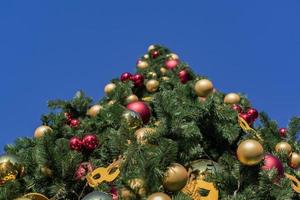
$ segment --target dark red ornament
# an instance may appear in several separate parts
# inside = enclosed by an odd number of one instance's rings
[[[187,70],[183,70],[179,72],[178,75],[181,82],[181,83],[185,84],[189,79],[189,74]]]
[[[135,86],[139,87],[143,85],[144,83],[144,76],[141,74],[136,74],[132,76],[131,76],[130,80],[132,80]]]
[[[69,146],[71,150],[81,151],[83,146],[83,142],[82,141],[79,137],[75,136],[73,137],[69,140]]]
[[[98,146],[99,142],[97,136],[94,134],[89,134],[85,136],[84,137],[82,141],[83,142],[83,146],[84,146],[86,150],[91,151],[92,151]]]
[[[74,175],[74,179],[77,180],[83,180],[87,177],[86,176],[88,173],[93,171],[94,169],[94,168],[91,163],[92,162],[86,162],[82,163],[78,166],[76,171]]]
[[[264,165],[262,167],[263,170],[269,170],[276,169],[278,173],[279,178],[280,177],[283,176],[284,172],[284,169],[282,164],[280,160],[276,157],[270,154],[266,154],[264,158]]]
[[[119,199],[118,192],[118,191],[113,185],[110,190],[110,194],[112,195],[112,200],[118,200]]]
[[[172,69],[176,68],[179,63],[179,60],[175,59],[170,59],[172,60],[167,60],[165,63],[165,65],[168,69],[172,70]]]
[[[70,123],[70,127],[75,128],[79,126],[80,122],[78,119],[70,119],[72,120],[68,123]]]
[[[242,111],[242,107],[241,106],[237,104],[233,104],[231,107],[231,108],[239,113],[243,112]]]
[[[126,72],[122,74],[120,78],[121,81],[123,82],[129,80],[130,80],[130,79],[132,76],[132,74],[128,72]]]
[[[155,50],[151,52],[151,56],[154,60],[155,59],[160,55],[160,52],[156,50]]]
[[[127,109],[128,109],[135,112],[139,114],[145,124],[148,123],[151,116],[151,111],[148,105],[145,103],[141,101],[134,101],[136,102],[132,102],[127,105]]]
[[[258,118],[259,114],[257,110],[253,108],[251,108],[247,110],[247,113],[252,119],[254,121]]]
[[[285,128],[280,128],[279,131],[279,135],[282,137],[286,137],[287,135],[287,129]]]
[[[253,122],[253,120],[251,116],[246,113],[240,113],[239,116],[243,119],[249,124],[251,125]]]
[[[64,115],[68,122],[69,124],[72,119],[72,115],[70,113],[66,112],[65,111]]]

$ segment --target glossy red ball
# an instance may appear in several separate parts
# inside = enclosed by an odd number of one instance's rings
[[[130,80],[130,79],[132,76],[132,74],[128,72],[123,73],[120,77],[120,80],[123,82],[129,80]]]
[[[160,52],[156,50],[151,52],[151,56],[154,60],[156,58],[160,55]]]
[[[83,142],[83,146],[84,146],[86,150],[91,151],[92,151],[99,145],[99,141],[96,135],[94,134],[88,134],[90,135],[85,135],[82,141]]]
[[[80,122],[78,119],[72,119],[70,122],[70,127],[75,128],[79,126]]]
[[[252,124],[253,122],[253,120],[251,116],[246,113],[240,113],[239,116],[243,119],[249,124]]]
[[[75,180],[82,180],[86,178],[86,176],[88,173],[93,171],[93,167],[91,163],[89,162],[83,162],[85,163],[81,163],[77,168],[74,175]]]
[[[237,104],[233,104],[231,107],[231,108],[239,113],[243,112],[242,111],[242,107],[241,106]]]
[[[135,86],[139,87],[143,85],[144,83],[144,76],[141,74],[136,74],[132,76],[131,76],[130,80],[132,80]]]
[[[287,132],[288,132],[286,128],[280,128],[279,131],[279,135],[282,137],[286,137],[287,136]]]
[[[69,122],[69,124],[72,119],[72,115],[70,113],[66,112],[65,111],[64,115],[68,122]]]
[[[82,141],[79,137],[75,136],[73,137],[69,140],[69,146],[71,150],[81,151],[83,146],[83,142]]]
[[[141,101],[134,101],[136,102],[132,102],[127,105],[127,109],[128,109],[135,112],[139,114],[142,119],[142,120],[145,124],[148,123],[151,116],[151,111],[148,105],[145,103]]]
[[[181,82],[181,83],[185,84],[189,79],[189,74],[187,70],[183,70],[179,72],[178,75]]]
[[[165,63],[165,66],[169,69],[171,70],[172,69],[176,68],[179,63],[179,60],[173,59],[169,60],[168,59]]]
[[[278,173],[279,176],[283,176],[284,172],[284,169],[282,164],[280,160],[276,157],[270,154],[266,154],[264,158],[264,165],[262,167],[263,170],[267,170],[276,169]]]
[[[257,110],[253,108],[251,108],[247,110],[247,113],[253,120],[254,121],[258,118],[259,114]]]

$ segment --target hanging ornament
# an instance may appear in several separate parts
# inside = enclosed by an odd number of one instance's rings
[[[71,128],[76,128],[80,125],[80,121],[77,119],[73,119],[69,122],[71,123],[69,124]]]
[[[118,190],[113,186],[111,186],[110,193],[112,197],[113,200],[118,200],[119,198]]]
[[[148,48],[148,52],[152,52],[151,51],[155,50],[156,46],[155,48],[155,45],[150,45]]]
[[[134,194],[127,188],[123,187],[125,188],[121,188],[119,194],[120,192],[121,199],[124,200],[131,200],[136,199]]]
[[[238,94],[234,93],[230,93],[226,95],[224,99],[224,103],[229,104],[238,104],[240,101],[240,96]]]
[[[156,192],[158,193],[155,193],[151,195],[146,199],[148,200],[171,200],[171,197],[166,194],[161,192]]]
[[[131,189],[132,190],[141,197],[144,197],[146,195],[145,182],[143,179],[139,178],[135,178],[130,180],[129,179],[128,184]]]
[[[74,175],[74,179],[77,180],[84,180],[86,177],[88,173],[92,172],[94,168],[91,162],[83,162],[85,163],[81,163],[77,168]]]
[[[82,200],[113,200],[111,195],[108,194],[103,192],[95,191],[93,192],[92,192],[85,196]]]
[[[144,82],[144,78],[142,74],[136,74],[132,76],[131,76],[130,80],[133,81],[133,82],[136,87],[140,87],[143,86]]]
[[[282,177],[284,173],[284,169],[282,164],[280,160],[276,157],[275,156],[270,154],[266,154],[264,157],[264,165],[262,167],[263,170],[269,170],[276,169],[278,173],[278,177]]]
[[[243,112],[242,111],[242,107],[241,106],[237,104],[233,104],[231,107],[231,108],[239,113]]]
[[[143,58],[145,59],[149,59],[149,54],[144,54]]]
[[[105,95],[110,95],[114,90],[116,88],[116,84],[112,83],[110,83],[106,85],[104,89],[104,92],[107,94]]]
[[[170,59],[179,60],[179,56],[178,55],[174,53],[171,53],[167,55],[167,58]]]
[[[81,151],[83,147],[83,143],[81,139],[79,137],[76,136],[72,137],[69,141],[69,146],[71,150],[80,151]]]
[[[292,152],[292,148],[290,144],[286,142],[282,141],[283,142],[279,142],[276,146],[275,148],[276,152],[281,153],[279,152],[286,154],[286,155],[290,155]]]
[[[27,198],[31,200],[48,200],[50,199],[45,196],[39,193],[30,193],[25,195],[22,197]]]
[[[178,65],[180,63],[179,60],[176,60],[172,59],[170,60],[166,60],[165,63],[165,67],[170,70],[175,69]]]
[[[160,56],[160,52],[158,50],[154,50],[150,52],[152,58],[155,59]]]
[[[48,177],[52,177],[53,175],[53,170],[52,170],[48,167],[46,166],[44,166],[40,168],[41,173],[45,176]]]
[[[219,198],[219,192],[218,190],[213,183],[207,182],[203,180],[199,179],[197,179],[188,183],[182,191],[184,193],[188,195],[191,199],[196,200],[218,200]],[[208,194],[207,195],[203,195],[202,196],[201,191],[204,190],[208,192]]]
[[[211,81],[206,79],[200,79],[202,80],[197,81],[194,88],[197,95],[201,97],[205,97],[209,95],[213,90],[213,85]]]
[[[137,67],[138,68],[142,70],[148,68],[149,67],[149,63],[145,60],[140,60],[142,59],[138,60],[136,65]]]
[[[187,70],[181,70],[178,74],[178,76],[182,84],[184,84],[188,82],[189,78],[189,74]]]
[[[154,131],[154,129],[150,128],[142,128],[138,129],[135,133],[135,134],[137,141],[140,145],[144,145],[147,144],[147,136],[151,135]]]
[[[131,129],[136,129],[142,126],[143,124],[142,118],[141,118],[139,114],[135,112],[130,110],[125,110],[127,111],[124,111],[122,115],[122,119],[121,119],[123,124],[125,124]]]
[[[163,67],[161,67],[160,70],[161,74],[164,75],[167,73],[167,69]]]
[[[120,77],[120,80],[123,82],[127,81],[128,79],[129,81],[132,76],[132,74],[128,72],[123,73]]]
[[[239,116],[241,118],[247,122],[247,124],[251,125],[253,122],[253,118],[249,115],[246,113],[240,113]]]
[[[259,142],[255,140],[250,139],[242,142],[238,145],[237,154],[238,160],[244,165],[246,165],[251,166],[256,165],[263,160],[264,156],[264,150],[262,146]]]
[[[135,112],[139,114],[145,125],[146,124],[148,123],[151,116],[151,111],[148,105],[145,103],[141,101],[137,101],[130,103],[127,105],[127,109],[128,109]]]
[[[82,143],[86,150],[91,151],[92,151],[99,145],[99,141],[96,135],[94,134],[87,134],[89,135],[85,135],[82,140]]]
[[[70,123],[70,121],[71,121],[73,117],[72,117],[71,113],[65,112],[64,115],[68,123]]]
[[[164,76],[163,75],[162,80],[167,81],[169,81],[170,78],[166,76]]]
[[[98,105],[93,105],[92,107],[88,109],[87,114],[88,116],[92,117],[96,117],[100,111],[101,111],[103,107],[102,106],[97,104]]]
[[[279,135],[282,137],[286,137],[287,136],[287,132],[288,132],[286,128],[280,128],[279,131]]]
[[[133,94],[129,96],[128,96],[125,101],[126,104],[128,104],[132,102],[138,101],[139,100],[137,96]]]
[[[49,126],[43,125],[39,127],[35,130],[34,136],[35,138],[39,138],[43,137],[46,133],[52,133],[53,131]]]
[[[163,185],[165,189],[169,191],[174,192],[181,190],[187,183],[188,179],[188,173],[184,166],[181,165],[177,163],[174,163],[170,165],[164,175]]]
[[[18,178],[22,177],[24,174],[24,167],[18,160],[16,156],[8,154],[0,156],[0,186],[5,184],[6,183],[17,179]]]
[[[148,81],[147,80],[146,87],[147,91],[152,93],[157,91],[159,86],[159,82],[156,80],[152,79]]]
[[[294,169],[298,169],[300,166],[300,154],[299,154],[295,152],[294,152],[290,155],[289,162],[289,166]]]
[[[147,75],[147,78],[150,79],[156,79],[157,77],[157,73],[153,72],[149,72]]]
[[[259,116],[259,114],[257,110],[253,108],[249,108],[247,111],[247,115],[250,115],[248,116],[252,119],[253,123]]]

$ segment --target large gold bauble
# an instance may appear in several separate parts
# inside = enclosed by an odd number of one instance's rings
[[[149,63],[147,61],[143,60],[139,60],[137,63],[137,68],[141,69],[145,69],[149,67]]]
[[[23,197],[33,200],[49,200],[47,197],[41,194],[37,193],[30,193],[23,196]]]
[[[143,124],[142,118],[141,118],[139,114],[135,112],[130,110],[126,110],[122,115],[122,123],[128,124],[126,125],[131,129],[136,129],[142,126]]]
[[[178,191],[185,187],[186,183],[187,185],[188,177],[189,179],[188,173],[184,166],[181,165],[177,163],[174,163],[170,165],[165,173],[163,183],[164,188],[169,191],[174,192]]]
[[[7,182],[15,180],[20,177],[24,175],[24,167],[18,160],[16,156],[8,154],[0,156],[0,182],[1,184],[5,184]]]
[[[147,81],[146,85],[147,91],[152,93],[157,91],[157,90],[159,86],[159,81],[152,79],[148,81]]]
[[[130,188],[136,193],[140,196],[142,197],[146,195],[145,182],[143,179],[139,178],[135,178],[135,179],[128,180],[130,181],[128,183]]]
[[[224,103],[229,104],[238,104],[240,101],[240,96],[238,94],[234,93],[230,93],[226,95],[224,99]]]
[[[160,192],[156,193],[155,193],[151,195],[146,199],[148,200],[171,200],[171,199],[167,194]]]
[[[43,137],[46,133],[51,133],[53,131],[49,126],[43,125],[39,127],[35,130],[34,136],[35,138],[39,138]]]
[[[129,95],[126,99],[125,103],[128,104],[132,102],[138,101],[139,100],[137,96],[133,94],[131,95]]]
[[[136,199],[135,196],[130,190],[126,188],[121,188],[119,192],[122,200],[131,200]]]
[[[245,165],[250,166],[256,165],[263,160],[264,156],[264,150],[262,146],[259,142],[255,140],[249,139],[250,140],[246,140],[240,143],[237,150],[237,155],[240,162]]]
[[[289,162],[289,166],[294,169],[298,169],[300,166],[300,154],[294,152],[290,155]]]
[[[146,140],[147,136],[148,136],[154,132],[154,129],[150,128],[142,128],[138,129],[135,133],[136,138],[138,143],[142,145],[147,144],[147,138]]]
[[[100,111],[103,107],[102,106],[97,104],[98,105],[93,105],[92,107],[88,109],[87,114],[88,116],[92,117],[96,117]]]
[[[275,148],[276,152],[279,152],[277,153],[281,152],[287,155],[290,155],[292,152],[292,148],[290,144],[286,142],[282,141],[284,142],[279,142],[276,146]]]
[[[200,79],[202,80],[197,81],[194,88],[197,95],[201,97],[205,97],[209,95],[213,90],[214,88],[213,84],[210,80],[204,79]]]
[[[104,91],[106,94],[107,95],[111,94],[116,87],[116,84],[112,83],[110,83],[106,85],[104,89]]]

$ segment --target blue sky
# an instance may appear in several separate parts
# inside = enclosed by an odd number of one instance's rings
[[[300,97],[300,81],[299,77],[300,67],[300,0],[279,1],[275,0],[231,1],[163,1],[153,0],[144,2],[135,0],[127,1],[36,1],[12,1],[0,1],[0,86],[1,90],[0,117],[0,150],[7,143],[12,143],[17,136],[32,136],[35,128],[40,124],[40,115],[48,111],[46,105],[47,100],[57,98],[70,99],[77,90],[82,89],[96,100],[103,96],[103,88],[110,79],[118,76],[125,71],[134,72],[137,58],[145,53],[148,46],[153,43],[159,43],[167,46],[180,55],[197,73],[209,76],[220,91],[227,92],[245,92],[255,107],[266,112],[282,126],[286,126],[291,116],[300,115],[299,101]]]

